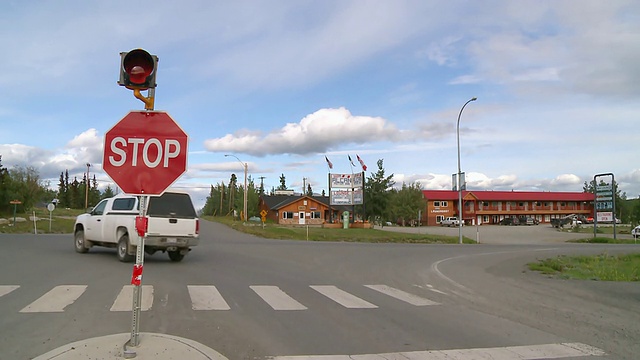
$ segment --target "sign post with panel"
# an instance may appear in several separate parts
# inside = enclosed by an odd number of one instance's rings
[[[596,236],[598,222],[612,222],[613,226],[614,241],[616,238],[616,228],[615,207],[616,189],[614,173],[602,173],[594,176],[593,183],[595,196],[594,201],[594,239]],[[609,182],[602,178],[608,178]]]

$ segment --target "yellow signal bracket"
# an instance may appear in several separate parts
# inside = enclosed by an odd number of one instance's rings
[[[145,110],[152,111],[154,110],[154,100],[155,100],[153,96],[146,97],[141,93],[141,89],[135,88],[129,88],[133,90],[134,94],[135,97],[142,101],[145,105]]]

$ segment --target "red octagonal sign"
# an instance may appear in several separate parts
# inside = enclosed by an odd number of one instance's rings
[[[186,171],[187,161],[188,136],[180,127],[166,112],[152,111],[132,111],[112,127],[105,135],[103,159],[103,169],[121,189],[124,193],[136,195],[160,195]]]

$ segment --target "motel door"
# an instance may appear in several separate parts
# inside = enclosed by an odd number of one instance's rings
[[[304,211],[300,211],[299,214],[299,224],[305,224],[305,213]]]

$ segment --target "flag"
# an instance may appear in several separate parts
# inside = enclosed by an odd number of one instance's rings
[[[327,157],[326,155],[325,158],[325,159],[330,170],[331,169],[333,168],[333,164],[332,163]]]
[[[348,158],[351,164],[351,166],[355,167],[354,161],[353,163],[351,156],[350,158],[350,156],[349,154],[348,157]]]
[[[367,166],[365,165],[363,160],[360,158],[358,154],[356,154],[357,159],[361,165],[361,166],[364,172],[365,171],[367,170]]]

